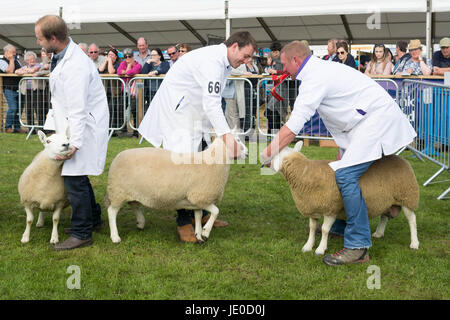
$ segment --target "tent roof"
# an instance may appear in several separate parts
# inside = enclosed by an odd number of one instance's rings
[[[225,38],[225,0],[173,0],[167,4],[155,1],[127,0],[126,5],[121,1],[116,0],[100,1],[84,1],[81,7],[78,0],[48,0],[39,2],[28,0],[21,0],[21,10],[13,4],[4,4],[0,15],[0,48],[11,42],[20,49],[38,50],[34,33],[34,22],[41,16],[47,14],[59,14],[61,6],[63,16],[71,29],[70,33],[75,42],[96,43],[101,47],[113,45],[119,48],[135,47],[135,40],[140,37],[148,38],[151,47],[160,47],[164,49],[173,44],[183,42],[189,43],[194,47],[205,45],[210,38]],[[380,0],[376,2],[376,7],[359,0],[344,0],[337,2],[333,0],[278,0],[274,9],[274,1],[258,0],[228,0],[228,14],[231,19],[231,32],[240,29],[247,29],[252,33],[260,46],[268,46],[274,39],[284,43],[293,40],[301,39],[308,40],[310,44],[325,44],[329,38],[347,39],[356,44],[384,42],[382,43],[394,43],[398,40],[420,39],[425,43],[426,19],[426,0]],[[432,33],[432,42],[437,43],[443,36],[449,36],[450,24],[450,0],[433,0]]]

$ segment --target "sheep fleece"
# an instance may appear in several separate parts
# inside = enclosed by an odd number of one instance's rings
[[[171,152],[163,149],[153,148],[137,148],[123,151],[113,160],[109,171],[106,204],[110,203],[114,206],[120,206],[124,203],[136,201],[150,208],[167,210],[189,208],[185,205],[180,205],[180,200],[192,205],[197,208],[205,207],[211,204],[218,204],[222,199],[229,172],[229,165],[217,164],[173,164],[171,157]],[[214,157],[214,154],[208,156]]]
[[[324,215],[335,216],[340,219],[345,219],[345,213],[342,199],[335,180],[335,172],[328,166],[329,160],[310,160],[300,153],[294,153],[283,160],[281,171],[289,185],[296,206],[300,213],[306,217],[319,218]],[[370,218],[374,217],[386,212],[391,205],[405,206],[414,211],[418,208],[419,194],[419,188],[412,168],[406,160],[395,155],[390,155],[375,161],[361,177],[359,181],[368,210],[368,214]]]

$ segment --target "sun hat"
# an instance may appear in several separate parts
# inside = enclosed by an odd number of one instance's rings
[[[413,39],[415,40],[410,40],[408,47],[409,50],[412,50],[422,48],[422,45],[419,39]]]
[[[440,41],[440,45],[441,49],[443,47],[450,47],[450,38],[446,37],[445,37],[441,39]]]

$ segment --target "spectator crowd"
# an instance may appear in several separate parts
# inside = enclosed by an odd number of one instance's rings
[[[396,42],[395,56],[384,44],[375,44],[371,56],[362,55],[356,58],[351,53],[348,43],[344,40],[330,39],[327,45],[327,53],[322,59],[356,68],[368,75],[442,75],[446,72],[450,72],[450,38],[445,37],[440,42],[440,50],[434,52],[432,60],[423,56],[421,41],[417,39]],[[95,42],[89,45],[85,43],[78,44],[95,65],[100,74],[119,75],[126,85],[135,74],[143,74],[153,77],[166,74],[177,60],[193,49],[188,43],[182,43],[169,46],[164,55],[162,49],[157,47],[150,49],[147,40],[141,37],[137,40],[136,48],[126,48],[121,52],[112,46],[102,51]],[[247,132],[252,122],[245,115],[256,113],[256,79],[251,79],[251,75],[264,74],[279,76],[284,72],[280,59],[282,45],[275,41],[270,47],[270,54],[261,56],[256,55],[249,63],[233,69],[232,75],[248,76],[255,93],[250,95],[248,82],[237,80],[229,80],[223,93],[222,106],[230,126],[239,128]],[[5,126],[6,133],[26,132],[19,124],[19,95],[23,95],[21,101],[35,101],[35,105],[40,107],[27,107],[26,124],[33,124],[39,119],[44,119],[48,111],[48,104],[49,91],[44,82],[35,80],[28,80],[19,85],[20,77],[3,77],[3,92],[8,105]],[[32,51],[25,52],[23,58],[16,54],[16,48],[9,43],[3,49],[4,53],[0,61],[0,73],[23,75],[44,76],[49,74],[51,69],[51,55],[42,50],[39,57]],[[288,113],[289,98],[278,102],[269,93],[266,97],[266,108],[265,115],[268,120],[268,132],[279,129]],[[111,116],[110,127],[126,131],[122,125],[124,117],[124,108],[114,108],[118,95],[125,88],[105,82]],[[162,79],[145,79],[144,101],[146,108],[158,89]],[[285,86],[280,88],[282,96],[289,96],[289,87]],[[136,96],[136,88],[131,85],[129,94],[133,100]],[[131,115],[136,119],[136,107],[131,107]],[[262,92],[267,94],[269,88]],[[250,113],[250,106],[254,107]]]

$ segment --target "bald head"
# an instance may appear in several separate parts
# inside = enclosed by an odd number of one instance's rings
[[[307,56],[311,54],[311,52],[309,48],[304,42],[300,41],[293,41],[284,46],[281,52],[288,59],[292,59],[294,56],[298,57],[302,60],[304,60]]]

